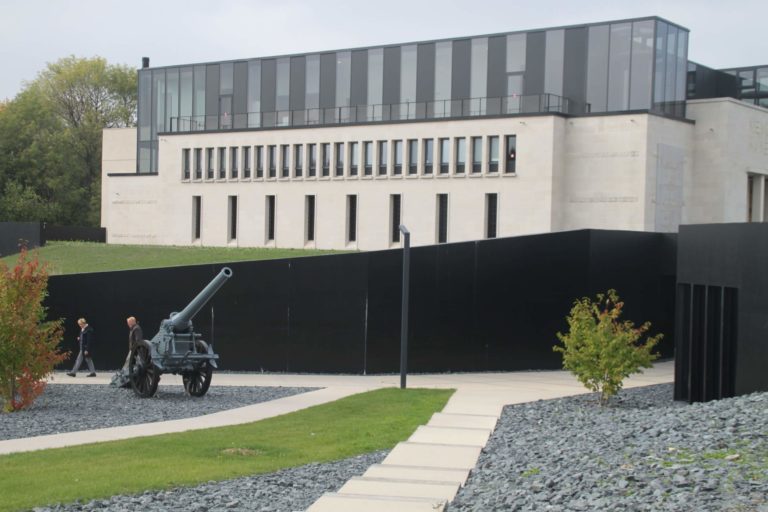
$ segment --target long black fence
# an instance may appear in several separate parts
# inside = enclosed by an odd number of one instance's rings
[[[0,222],[0,257],[11,255],[19,252],[22,246],[31,249],[44,246],[47,241],[85,241],[106,243],[106,228],[96,227],[68,226],[54,225],[35,221],[33,222]]]
[[[626,316],[636,322],[651,320],[654,331],[666,334],[659,350],[668,358],[673,353],[676,235],[613,231],[585,230],[412,248],[411,258],[408,367],[411,372],[488,371],[560,368],[560,355],[552,351],[557,332],[566,330],[565,318],[575,299],[615,287],[626,303]],[[402,250],[382,251],[227,264],[235,274],[194,320],[195,330],[204,334],[221,356],[220,367],[227,370],[294,372],[392,373],[399,369]],[[51,277],[47,302],[51,318],[66,317],[65,349],[76,349],[77,318],[85,316],[96,331],[95,363],[99,369],[119,368],[127,352],[126,316],[137,316],[147,339],[152,337],[162,319],[184,307],[224,265],[201,265],[181,267]]]

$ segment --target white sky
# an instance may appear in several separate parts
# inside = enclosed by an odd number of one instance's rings
[[[102,56],[112,63],[140,67],[142,55],[151,57],[151,66],[159,66],[307,52],[513,31],[657,15],[690,29],[689,59],[714,68],[768,64],[768,26],[768,0],[641,0],[279,0],[0,0],[0,99],[11,98],[48,63],[69,55],[84,57]]]

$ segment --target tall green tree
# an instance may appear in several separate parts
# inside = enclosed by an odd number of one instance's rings
[[[102,129],[106,128],[134,126],[136,121],[136,71],[126,66],[108,64],[102,57],[82,58],[71,56],[50,64],[0,111],[0,192],[4,207],[0,207],[0,220],[45,220],[57,223],[99,225]],[[37,212],[37,219],[27,217]]]

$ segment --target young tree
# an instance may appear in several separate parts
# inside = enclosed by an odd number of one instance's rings
[[[58,347],[63,333],[62,320],[46,321],[46,308],[42,305],[47,292],[47,270],[35,257],[31,259],[23,248],[15,266],[11,270],[0,260],[0,400],[3,410],[7,412],[19,410],[29,406],[45,390],[45,377],[52,372],[55,365],[65,359],[68,354],[60,352]]]
[[[622,387],[624,379],[631,374],[641,372],[641,368],[649,368],[658,355],[652,350],[662,338],[662,334],[650,337],[643,342],[638,341],[650,328],[650,322],[646,322],[639,327],[635,327],[633,322],[620,320],[624,304],[619,298],[615,290],[611,289],[605,294],[598,294],[596,302],[587,297],[575,301],[570,313],[566,319],[569,327],[568,333],[564,334],[558,332],[557,336],[563,346],[555,345],[552,350],[563,353],[563,367],[573,373],[582,384],[592,391],[600,393],[600,404],[605,406],[611,396],[615,395]]]

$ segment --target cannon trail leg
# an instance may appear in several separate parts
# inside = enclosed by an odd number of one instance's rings
[[[144,345],[137,345],[131,352],[129,360],[129,374],[131,387],[137,395],[143,398],[152,397],[156,393],[160,378],[160,372],[152,363],[149,349]]]
[[[185,390],[189,395],[197,397],[205,395],[209,388],[211,381],[213,368],[209,361],[205,360],[200,362],[199,366],[192,370],[182,374],[182,378]],[[208,353],[207,345],[204,341],[196,340],[195,345],[196,353]]]

